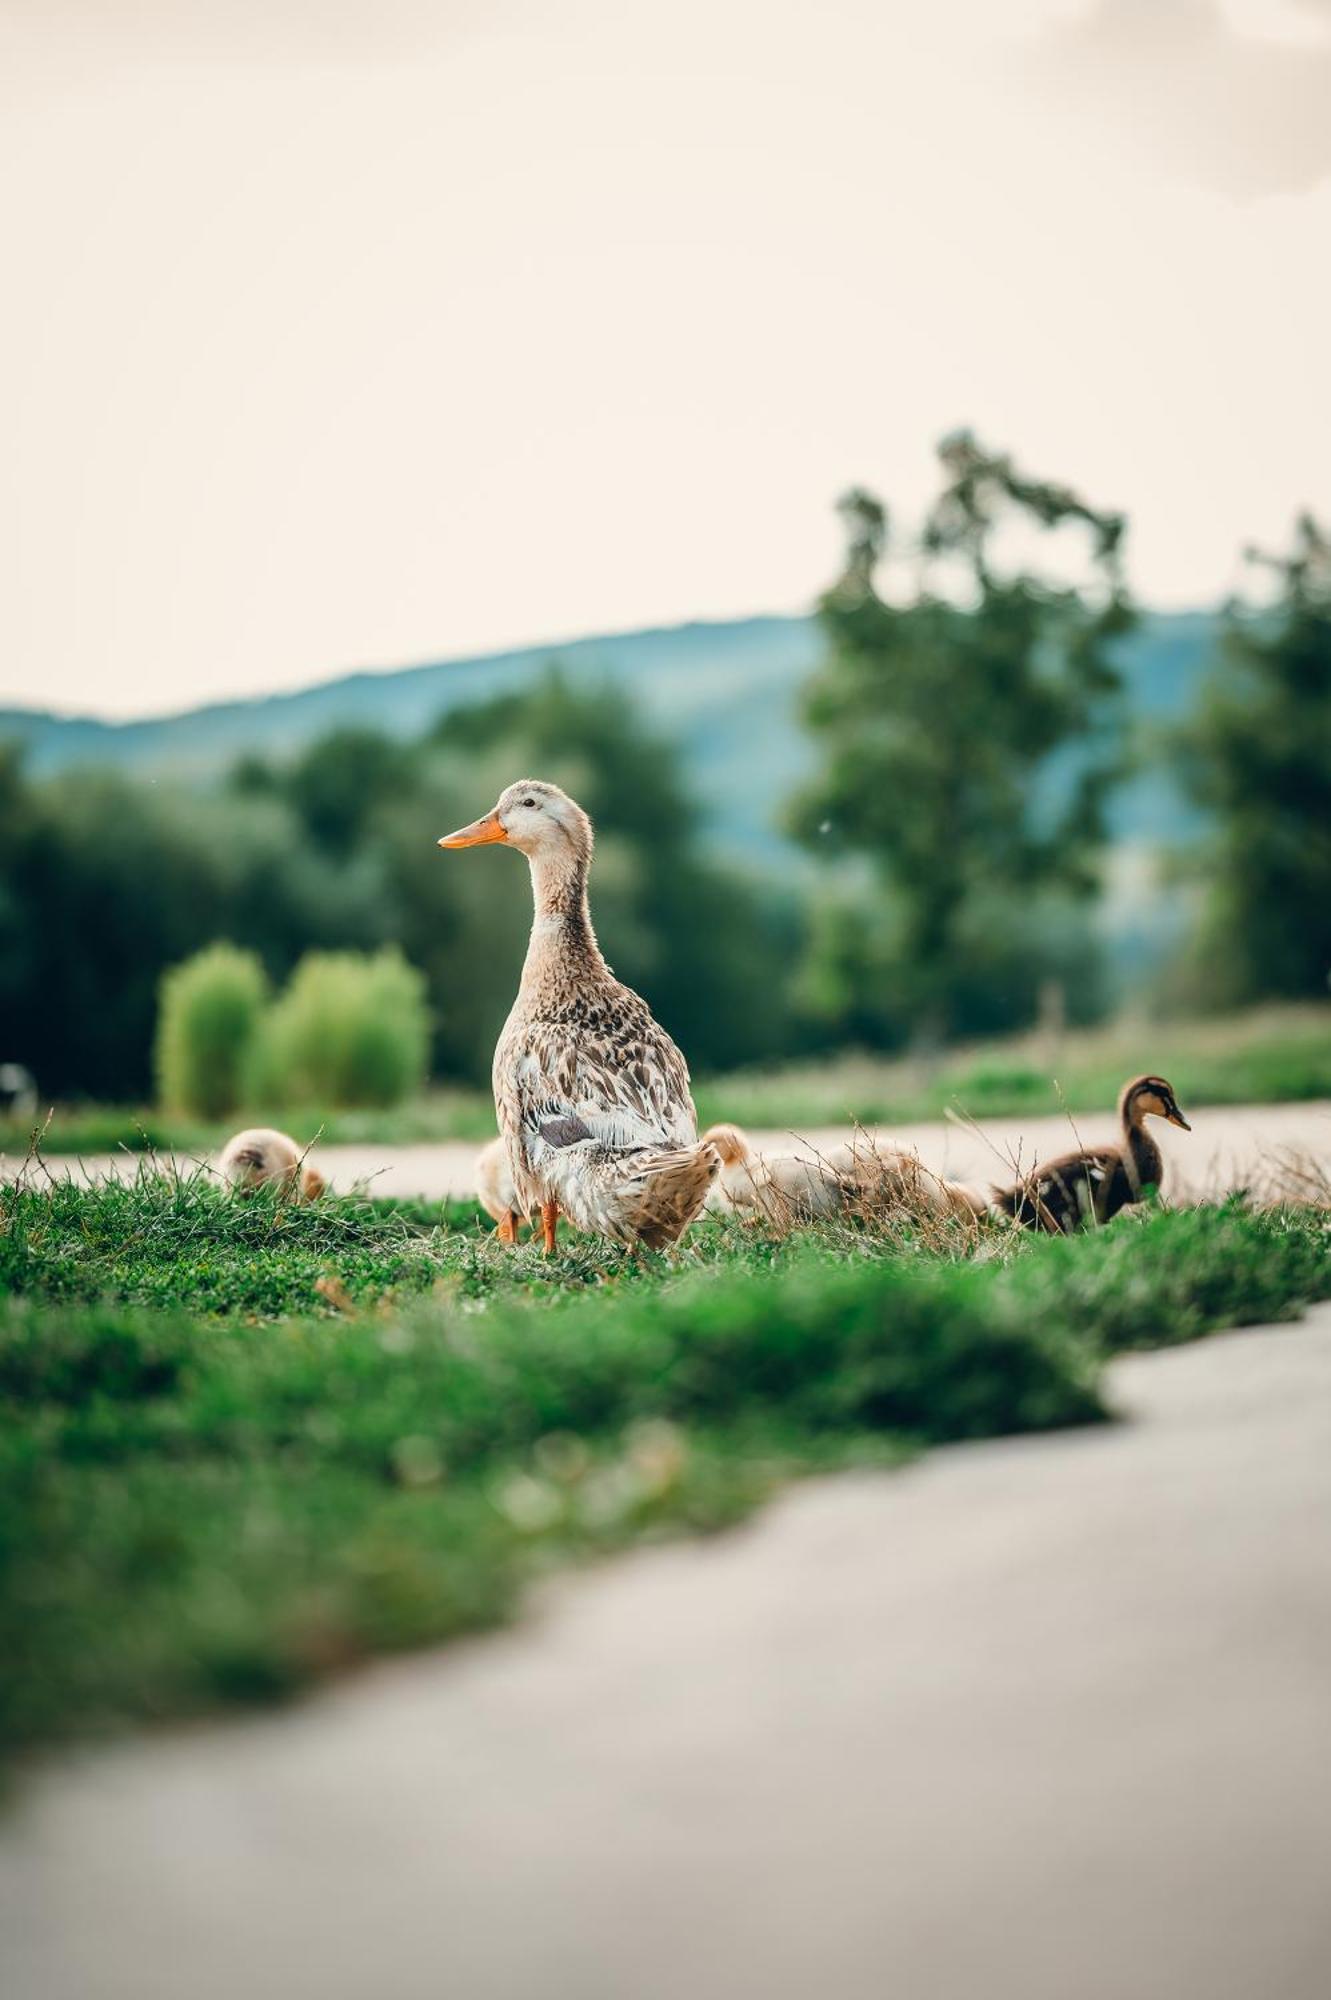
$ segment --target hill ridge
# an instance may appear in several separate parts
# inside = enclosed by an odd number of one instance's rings
[[[143,716],[106,717],[89,710],[63,710],[22,703],[0,704],[0,727],[27,722],[92,727],[114,731],[165,726],[189,720],[213,718],[240,710],[259,710],[364,683],[407,680],[420,675],[528,660],[535,655],[553,663],[566,653],[615,644],[752,628],[811,623],[811,613],[750,613],[743,617],[688,619],[497,648],[387,666],[363,666],[344,669],[320,679],[267,694],[240,694],[183,707],[151,711]]]
[[[28,767],[38,775],[97,764],[143,775],[209,780],[245,753],[286,759],[334,727],[367,726],[401,736],[423,733],[448,711],[526,687],[555,660],[574,682],[630,694],[653,726],[676,742],[717,849],[763,865],[791,852],[778,826],[781,806],[812,768],[816,754],[798,719],[802,688],[817,663],[822,642],[813,614],[769,612],[733,619],[697,619],[387,668],[357,668],[302,688],[240,697],[154,716],[114,720],[21,708],[0,709],[0,734],[22,742]],[[1212,655],[1217,612],[1147,613],[1118,648],[1131,716],[1154,725],[1179,719],[1191,709],[1200,675]],[[1148,844],[1187,829],[1191,812],[1167,766],[1159,763],[1116,795],[1112,816],[1117,840]]]

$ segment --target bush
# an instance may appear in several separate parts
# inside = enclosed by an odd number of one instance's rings
[[[267,1103],[354,1107],[394,1105],[422,1085],[426,1072],[430,1030],[424,977],[393,947],[370,956],[353,953],[310,953],[300,961],[288,985],[265,1019],[251,1069],[252,1096]]]
[[[167,971],[161,980],[154,1062],[160,1100],[168,1108],[206,1118],[219,1118],[235,1110],[242,1100],[243,1087],[269,991],[266,975],[256,955],[220,941]]]

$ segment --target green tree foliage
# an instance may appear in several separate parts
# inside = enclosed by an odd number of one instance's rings
[[[1224,648],[1186,747],[1193,794],[1215,818],[1216,835],[1205,857],[1209,895],[1192,968],[1192,985],[1219,1004],[1267,996],[1323,996],[1331,970],[1331,534],[1307,514],[1297,521],[1291,554],[1275,557],[1249,553],[1277,579],[1276,602],[1257,608],[1237,602],[1229,607]]]
[[[268,982],[257,956],[220,941],[166,972],[161,980],[159,1017],[153,1059],[163,1107],[207,1118],[219,1118],[236,1110],[244,1100],[246,1073],[268,995]]]
[[[304,958],[262,1024],[250,1073],[250,1102],[341,1107],[395,1105],[424,1082],[429,1052],[429,1019],[424,977],[392,946],[375,954],[313,953]]]
[[[819,604],[827,659],[808,690],[807,720],[826,752],[825,768],[795,805],[795,829],[819,855],[862,857],[874,874],[824,902],[804,985],[813,1007],[868,1042],[1000,1028],[1031,1018],[1040,984],[1052,974],[1081,983],[1081,1005],[1090,1003],[1086,931],[1077,914],[1096,890],[1105,796],[1120,759],[1115,713],[1119,684],[1109,646],[1134,620],[1119,567],[1124,520],[1095,510],[1064,487],[1034,480],[962,432],[940,446],[943,486],[915,544],[894,551],[910,561],[910,589],[880,593],[878,577],[893,548],[887,512],[874,496],[855,488],[840,503],[848,546],[843,573]],[[1003,560],[1005,548],[1069,528],[1090,540],[1090,575],[1080,588]]]
[[[677,754],[607,687],[576,688],[555,668],[530,696],[507,696],[440,721],[435,741],[476,760],[494,776],[496,790],[516,774],[540,775],[561,784],[588,809],[598,830],[592,904],[600,940],[619,976],[644,993],[697,1068],[730,1066],[761,1059],[786,1044],[793,1031],[789,969],[798,955],[800,920],[794,905],[705,860],[699,848],[700,812],[683,785]],[[520,907],[519,932],[524,945],[529,916],[525,894],[505,885]],[[421,939],[421,963],[429,942]]]
[[[222,936],[257,952],[272,978],[281,979],[310,947],[373,947],[386,937],[382,889],[371,868],[339,866],[308,839],[294,811],[280,796],[186,791],[105,771],[70,772],[42,782],[26,777],[11,753],[0,769],[0,1001],[5,1058],[27,1062],[46,1094],[123,1101],[147,1097],[161,972]]]
[[[277,986],[309,951],[372,952],[393,943],[426,975],[433,1074],[487,1083],[494,1044],[517,985],[531,916],[525,870],[512,854],[441,855],[435,838],[486,808],[513,777],[530,771],[562,781],[593,810],[600,836],[593,897],[603,943],[618,972],[645,993],[700,1071],[774,1055],[790,1033],[788,968],[799,951],[794,910],[701,859],[697,808],[680,783],[677,752],[645,730],[619,694],[574,689],[555,674],[527,694],[450,716],[436,731],[405,745],[367,731],[338,731],[285,765],[249,757],[218,789],[182,788],[93,771],[37,781],[0,745],[0,1059],[27,1062],[46,1096],[132,1101],[148,1095],[160,975],[220,937],[255,953]]]
[[[287,775],[284,790],[319,846],[340,858],[349,857],[364,840],[378,810],[413,780],[413,756],[410,748],[370,729],[339,729],[317,741],[297,759]]]

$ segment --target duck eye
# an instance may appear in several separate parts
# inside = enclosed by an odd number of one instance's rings
[[[535,808],[536,802],[533,797],[529,796],[524,798],[520,802],[520,806],[528,808]]]

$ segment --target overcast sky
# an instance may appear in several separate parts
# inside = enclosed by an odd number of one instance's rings
[[[1297,506],[1331,507],[1331,0],[810,0],[660,0],[0,0],[0,181],[7,304],[0,321],[1,700],[126,715],[305,684],[331,674],[641,624],[805,606],[836,563],[835,495],[861,480],[906,516],[928,496],[933,440],[960,422],[1131,516],[1131,573],[1143,597],[1163,607],[1211,602],[1235,584],[1242,543],[1282,540]]]

